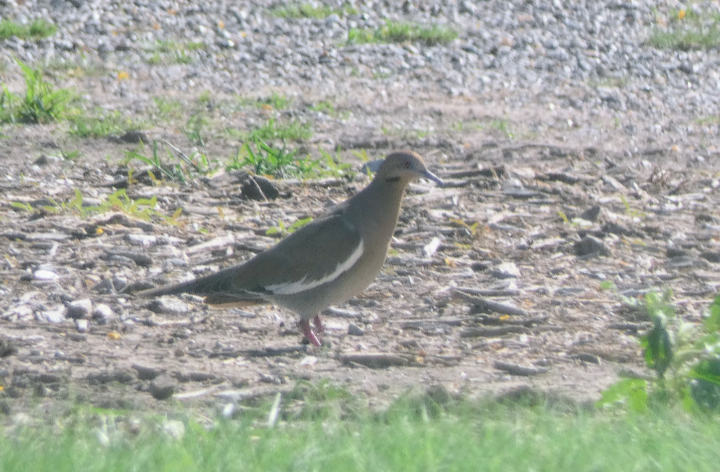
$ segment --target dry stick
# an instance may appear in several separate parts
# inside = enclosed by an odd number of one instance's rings
[[[540,367],[532,367],[515,364],[500,361],[496,361],[492,364],[494,368],[505,371],[513,375],[527,376],[536,375],[548,372],[549,369]]]
[[[593,354],[581,352],[578,353],[572,356],[574,358],[582,361],[587,362],[598,364],[602,364],[601,359],[599,356]]]
[[[270,201],[268,199],[257,182],[252,175],[248,175],[248,179],[251,181],[255,188],[262,196],[265,202],[266,202]]]
[[[284,355],[303,352],[307,352],[307,348],[304,344],[297,346],[293,346],[278,348],[252,349],[246,350],[238,350],[214,352],[210,353],[208,357],[213,358],[234,358],[242,356],[249,357],[271,357]]]
[[[540,325],[532,328],[531,328],[534,333],[546,331],[553,331],[557,332],[565,330],[565,326],[551,325]]]
[[[193,324],[192,320],[188,318],[177,320],[170,320],[154,317],[146,319],[142,322],[147,326],[155,327],[166,326],[185,326]]]
[[[401,366],[408,365],[409,361],[407,358],[387,353],[353,353],[351,354],[342,355],[341,358],[344,363],[355,363],[374,368],[378,368],[392,366]]]
[[[463,322],[474,321],[475,318],[471,317],[458,317],[454,318],[429,318],[421,319],[399,320],[389,320],[390,323],[397,324],[404,328],[418,328],[427,325],[437,325],[460,326]]]
[[[225,383],[220,385],[214,385],[208,388],[193,391],[189,392],[185,392],[173,395],[173,399],[180,400],[194,399],[199,397],[208,395],[213,393],[220,388],[228,386]]]
[[[112,249],[104,248],[105,252],[110,256],[118,256],[127,258],[133,260],[138,266],[148,267],[152,265],[153,261],[151,257],[145,254],[127,251],[120,251]]]
[[[459,179],[482,176],[488,178],[498,178],[497,173],[495,169],[487,168],[483,168],[481,169],[475,169],[463,170],[447,173],[442,176],[443,179]]]
[[[272,429],[274,426],[278,418],[282,394],[278,392],[275,397],[272,407],[269,414],[267,424],[268,428]]]
[[[520,290],[516,289],[480,289],[468,287],[456,287],[455,290],[458,291],[463,292],[467,294],[485,297],[498,297],[517,296],[521,294]]]
[[[162,140],[164,141],[166,145],[170,146],[177,154],[180,158],[186,162],[186,163],[195,167],[196,171],[200,172],[201,168],[184,154],[183,152],[166,140]]]
[[[571,350],[570,354],[588,354],[596,356],[601,359],[614,362],[622,363],[631,362],[636,357],[635,353],[612,350],[593,349],[589,348],[585,348],[581,350]]]
[[[425,361],[430,362],[439,363],[448,366],[452,366],[460,364],[464,358],[461,356],[425,356]]]
[[[513,333],[528,333],[527,329],[521,326],[510,325],[508,326],[504,326],[489,328],[471,328],[464,330],[460,333],[460,337],[493,337]]]
[[[526,149],[535,148],[546,148],[557,151],[564,152],[567,154],[574,154],[578,155],[583,151],[580,149],[569,147],[563,147],[548,143],[547,144],[541,143],[537,143],[530,142],[526,143],[521,143],[515,146],[507,146],[499,147],[489,150],[495,154],[501,153],[507,151],[521,151]]]
[[[270,395],[281,393],[284,394],[288,394],[292,391],[294,387],[289,386],[287,387],[280,387],[269,390],[264,388],[252,389],[226,390],[215,393],[214,397],[218,398],[224,401],[229,401],[238,402],[242,400],[251,400],[257,398],[266,397]]]
[[[550,316],[544,315],[535,317],[523,318],[506,318],[508,319],[495,318],[490,315],[481,315],[478,320],[485,325],[508,325],[523,326],[528,328],[534,326],[540,326],[540,323],[548,320]]]
[[[326,316],[332,316],[342,318],[348,318],[352,319],[357,318],[362,316],[362,312],[356,312],[351,310],[334,308],[335,307],[330,307],[324,310],[322,314]]]
[[[510,315],[524,316],[528,316],[528,313],[524,310],[511,305],[493,301],[480,297],[473,296],[458,290],[457,289],[454,293],[456,297],[464,301],[493,312]]]
[[[625,330],[637,332],[638,331],[649,328],[651,325],[651,323],[627,323],[615,323],[608,325],[609,330],[610,329]]]

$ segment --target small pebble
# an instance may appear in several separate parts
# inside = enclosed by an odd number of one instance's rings
[[[595,254],[606,256],[610,256],[611,252],[608,246],[602,241],[592,236],[585,236],[580,241],[576,242],[574,246],[575,254],[579,256],[585,256]]]
[[[520,271],[516,264],[512,262],[505,262],[507,263],[502,263],[494,267],[490,272],[492,276],[499,279],[516,278],[520,277]]]
[[[145,366],[137,364],[133,364],[131,367],[137,371],[137,375],[140,380],[152,380],[158,377],[162,372],[161,370],[153,367]]]
[[[176,440],[181,440],[185,433],[185,428],[184,423],[178,420],[166,420],[163,424],[162,428],[165,433],[172,438]]]
[[[165,400],[171,398],[175,391],[177,386],[176,381],[167,375],[163,374],[153,380],[150,385],[150,394],[155,398],[159,400]]]
[[[233,418],[236,408],[234,404],[232,403],[228,403],[223,407],[222,412],[222,416],[227,419],[229,419]]]
[[[42,281],[53,281],[58,279],[59,277],[57,273],[47,270],[40,269],[34,272],[34,276],[35,280]]]
[[[145,246],[145,247],[154,245],[157,241],[157,237],[152,235],[136,234],[128,234],[127,237],[128,242],[132,245],[139,246]]]
[[[178,315],[189,313],[189,308],[188,304],[177,299],[166,297],[162,297],[152,301],[147,305],[147,309],[159,314]]]
[[[60,323],[65,320],[65,312],[66,310],[61,307],[56,308],[58,309],[51,310],[41,311],[39,315],[41,320],[44,321],[55,324]]]
[[[65,316],[68,318],[79,320],[80,319],[87,319],[92,311],[93,305],[91,300],[87,298],[83,299],[77,300],[68,304],[67,309]]]
[[[98,322],[98,324],[105,324],[109,321],[116,317],[112,309],[109,305],[102,303],[96,305],[92,313],[92,319]]]
[[[75,322],[76,328],[78,332],[83,333],[87,332],[89,327],[89,323],[87,319],[76,319]]]
[[[596,205],[592,207],[583,212],[580,216],[582,219],[593,222],[596,221],[601,211],[601,207],[598,205]]]

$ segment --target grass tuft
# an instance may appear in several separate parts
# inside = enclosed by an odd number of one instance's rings
[[[563,413],[544,408],[526,408],[519,406],[479,406],[468,402],[455,408],[444,408],[431,400],[396,403],[384,414],[371,413],[367,408],[348,409],[354,397],[339,389],[310,387],[300,395],[277,396],[279,412],[276,422],[267,421],[278,408],[266,403],[244,407],[240,419],[194,419],[180,413],[140,417],[135,413],[95,409],[50,421],[36,421],[26,425],[0,429],[0,470],[55,471],[181,470],[188,472],[215,470],[291,470],[295,471],[332,470],[355,472],[385,470],[408,471],[557,471],[715,471],[720,457],[720,422],[670,409],[644,415],[628,414],[615,415],[583,412]]]
[[[185,44],[169,40],[160,40],[150,46],[145,51],[150,54],[146,59],[148,63],[153,65],[160,64],[191,64],[196,59],[192,53],[205,47],[203,43],[199,42],[189,42]]]
[[[48,202],[41,205],[34,206],[28,203],[18,202],[12,202],[11,207],[32,214],[40,212],[48,214],[76,214],[82,218],[111,211],[118,211],[137,218],[149,221],[154,217],[163,222],[175,225],[181,211],[177,211],[169,218],[156,210],[157,204],[157,196],[147,199],[143,198],[137,199],[131,199],[127,194],[125,189],[121,189],[101,199],[100,203],[96,205],[91,205],[84,201],[83,194],[76,188],[74,197],[66,201],[58,201],[49,196]]]
[[[514,134],[511,130],[508,120],[502,119],[495,119],[489,124],[490,128],[496,130],[501,133],[506,137],[510,139],[514,138]]]
[[[652,323],[652,327],[640,337],[640,345],[643,349],[646,366],[656,372],[656,378],[650,380],[634,378],[627,378],[619,381],[604,391],[598,405],[603,408],[618,407],[638,412],[645,412],[652,408],[681,406],[687,410],[704,413],[720,412],[720,295],[717,295],[699,324],[689,323],[676,316],[675,307],[671,302],[673,292],[669,289],[661,294],[650,292],[638,299],[620,296],[626,307],[646,316]]]
[[[352,28],[348,34],[348,44],[383,43],[421,42],[429,45],[446,44],[453,41],[458,37],[458,33],[449,27],[434,25],[430,27],[421,26],[415,23],[401,22],[396,22],[388,20],[385,25],[375,30]]]
[[[237,153],[229,160],[226,166],[226,171],[244,169],[249,167],[254,174],[271,176],[277,178],[287,178],[291,177],[306,178],[329,177],[341,178],[353,175],[351,164],[341,162],[339,151],[333,156],[320,148],[321,158],[313,159],[309,157],[301,158],[296,157],[297,150],[288,150],[284,147],[278,148],[271,146],[259,137],[254,137],[239,148]]]
[[[0,93],[0,123],[28,123],[35,124],[61,120],[71,116],[77,111],[68,105],[75,99],[75,95],[70,89],[64,88],[56,89],[49,83],[44,80],[41,68],[34,69],[28,66],[18,59],[15,60],[20,67],[24,76],[26,87],[25,96],[20,96],[10,92],[3,83]]]
[[[70,134],[83,138],[92,138],[120,135],[131,130],[139,130],[148,127],[146,123],[134,120],[128,117],[124,116],[118,111],[109,111],[101,109],[97,109],[92,115],[80,114],[71,118],[72,125]]]
[[[20,39],[26,40],[30,39],[35,40],[43,39],[53,35],[57,31],[57,27],[43,19],[39,19],[34,21],[28,25],[22,25],[10,20],[5,19],[0,22],[0,40],[4,40],[14,36]]]
[[[158,118],[163,121],[168,121],[182,117],[184,106],[181,101],[172,98],[164,97],[155,97],[153,100],[158,112]]]
[[[157,140],[153,140],[150,157],[145,155],[145,146],[141,143],[140,148],[133,151],[126,151],[125,156],[124,163],[129,163],[134,161],[138,161],[147,165],[154,167],[158,173],[158,179],[151,173],[151,178],[154,182],[158,182],[160,178],[185,183],[189,180],[199,175],[209,175],[217,169],[216,163],[205,154],[200,152],[193,152],[189,157],[166,140],[164,146],[166,158],[161,157],[160,147]]]
[[[358,10],[346,3],[343,7],[334,9],[329,6],[325,5],[316,6],[309,3],[290,3],[292,4],[276,6],[269,11],[275,17],[291,19],[307,18],[314,19],[324,19],[332,14],[347,15],[356,14]]]
[[[325,100],[317,103],[308,107],[310,110],[326,114],[331,116],[335,115],[335,109],[333,104],[329,100]]]
[[[278,178],[303,177],[313,174],[313,163],[307,160],[295,158],[297,150],[286,150],[286,148],[276,148],[269,145],[260,136],[255,136],[245,143],[230,160],[226,166],[226,171],[240,170],[249,167],[254,174],[272,176]]]
[[[207,117],[202,113],[195,113],[189,118],[183,131],[188,139],[193,145],[205,147],[205,141],[203,137],[204,131],[208,124],[209,123]]]
[[[317,7],[310,4],[289,4],[291,5],[279,6],[274,8],[270,11],[273,16],[284,18],[306,18],[323,19],[332,14],[333,10],[331,7],[324,5]]]
[[[300,141],[309,139],[312,135],[312,130],[310,124],[304,124],[294,120],[288,123],[278,123],[275,118],[270,118],[265,125],[250,132],[248,139],[251,140],[259,139],[264,140],[289,140]]]
[[[684,50],[720,48],[720,15],[703,15],[690,10],[683,10],[672,11],[665,29],[656,28],[645,43],[650,46],[662,49],[677,49]]]
[[[263,98],[258,98],[254,99],[237,96],[241,106],[246,106],[269,110],[273,109],[278,110],[284,110],[292,103],[292,99],[284,95],[278,94],[274,91],[271,96]]]

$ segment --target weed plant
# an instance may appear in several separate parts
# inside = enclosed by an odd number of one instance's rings
[[[9,91],[3,83],[0,95],[0,123],[23,123],[36,124],[62,120],[72,116],[78,111],[70,105],[75,99],[75,95],[70,89],[64,88],[57,89],[51,84],[44,80],[43,74],[40,68],[33,69],[18,59],[15,59],[24,76],[26,89],[23,97]]]
[[[440,44],[447,44],[458,38],[458,33],[454,30],[450,28],[442,26],[434,25],[430,27],[421,26],[415,23],[399,22],[387,20],[384,26],[374,30],[353,28],[348,32],[348,44],[381,43],[392,43],[421,42],[430,46]]]
[[[43,19],[38,19],[27,25],[19,24],[13,21],[4,18],[0,23],[0,40],[5,40],[14,37],[25,40],[37,40],[46,38],[53,35],[57,31],[57,27]]]

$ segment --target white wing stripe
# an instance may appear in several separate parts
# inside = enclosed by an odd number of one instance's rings
[[[333,272],[319,279],[308,282],[306,276],[299,281],[289,282],[267,286],[265,289],[276,295],[289,295],[298,293],[309,290],[334,280],[353,267],[353,266],[363,254],[364,247],[362,238],[357,247],[347,260],[338,264]]]

